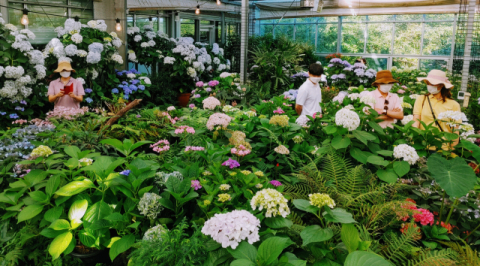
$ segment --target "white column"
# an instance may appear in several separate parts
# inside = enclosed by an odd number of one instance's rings
[[[247,69],[248,43],[248,39],[249,33],[248,35],[249,4],[249,0],[242,0],[241,15],[241,45],[240,68],[240,78],[243,85],[246,81],[247,75],[246,71]]]
[[[467,33],[465,38],[464,59],[463,65],[462,76],[461,90],[463,91],[467,91],[467,86],[469,78],[469,72],[471,56],[471,47],[473,36],[473,32],[475,13],[476,0],[469,0],[468,3],[468,14],[467,29]]]
[[[2,17],[5,21],[5,23],[9,23],[8,16],[8,9],[5,7],[2,6],[8,6],[8,0],[0,0],[0,12],[2,15]]]

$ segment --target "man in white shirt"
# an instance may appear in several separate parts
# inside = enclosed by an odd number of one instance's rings
[[[321,82],[323,72],[324,72],[323,68],[320,64],[314,63],[309,66],[309,77],[303,85],[299,89],[298,94],[296,100],[296,104],[295,109],[298,115],[300,115],[296,122],[300,125],[305,126],[308,121],[307,115],[312,116],[316,113],[321,113],[322,109],[321,110],[320,104],[322,101],[321,88],[320,90],[319,82]]]

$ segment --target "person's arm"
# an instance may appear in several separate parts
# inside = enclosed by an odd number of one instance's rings
[[[414,121],[415,121],[413,125],[412,126],[416,128],[419,128],[421,119],[421,115],[414,115]]]
[[[48,98],[49,102],[53,103],[54,102],[59,98],[64,96],[64,92],[62,91],[61,90],[58,94],[52,95],[48,95]]]
[[[298,115],[301,115],[303,108],[303,106],[301,105],[296,104],[295,106],[295,110]]]
[[[301,115],[303,108],[304,105],[307,99],[307,92],[301,87],[299,90],[297,95],[295,109],[298,115]]]
[[[423,107],[422,105],[426,96],[422,96],[424,97],[417,97],[417,98],[414,105],[413,112],[414,118],[413,120],[415,121],[413,125],[412,126],[416,128],[420,128],[421,115]]]
[[[70,91],[69,95],[71,98],[78,102],[82,102],[83,100],[83,95],[79,95],[77,96],[73,94],[75,93],[71,92]]]

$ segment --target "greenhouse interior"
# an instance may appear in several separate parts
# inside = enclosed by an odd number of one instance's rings
[[[480,0],[49,0],[0,0],[0,266],[153,266],[408,266],[480,266]]]

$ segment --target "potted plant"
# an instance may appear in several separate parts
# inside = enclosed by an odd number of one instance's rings
[[[181,90],[180,88],[180,95],[178,97],[179,106],[181,107],[185,107],[189,104],[188,103],[190,100],[191,93],[184,93],[182,88]]]

